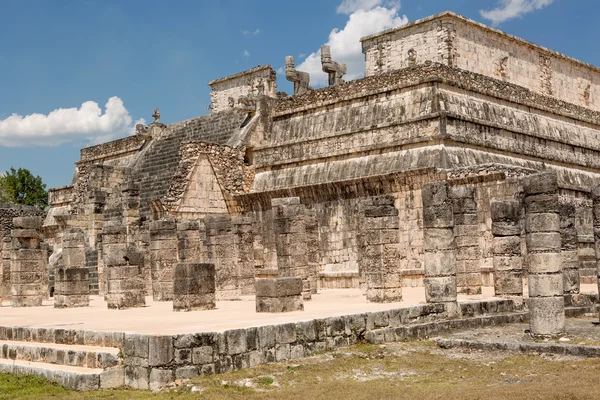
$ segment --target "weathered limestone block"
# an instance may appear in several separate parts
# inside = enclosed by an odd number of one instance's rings
[[[304,311],[303,300],[303,283],[301,278],[297,277],[280,277],[278,278],[262,278],[256,280],[256,312],[276,313],[296,311]]]
[[[43,222],[40,217],[18,217],[13,219],[13,224],[14,228],[11,232],[12,242],[10,277],[11,283],[11,303],[13,307],[22,307],[41,306],[43,299],[47,297],[47,286],[48,278],[47,263],[44,259],[46,254],[40,245],[39,231]]]
[[[248,216],[233,216],[231,219],[234,233],[237,262],[238,285],[241,295],[251,295],[255,293],[254,278],[254,247],[253,249],[254,235],[252,229],[252,218]]]
[[[367,301],[372,302],[393,302],[402,300],[402,275],[400,269],[400,238],[398,210],[395,206],[395,196],[380,196],[361,200],[359,204],[359,216],[360,214],[358,254],[359,273],[364,281],[365,285]]]
[[[529,294],[530,330],[532,335],[540,336],[563,334],[565,327],[561,247],[560,220],[557,177],[556,173],[539,173],[522,178],[525,206],[525,225],[527,252],[527,263],[529,270],[528,280]]]
[[[424,242],[424,280],[426,301],[431,303],[440,302],[446,304],[450,313],[454,313],[458,311],[457,298],[456,273],[456,242],[454,234],[454,208],[449,186],[446,182],[437,182],[424,185],[422,189]]]
[[[203,219],[199,221],[189,221],[179,222],[177,225],[178,251],[178,257],[181,262],[185,261],[193,263],[202,263],[207,261],[206,236],[206,232]]]
[[[493,242],[492,245],[494,276],[494,287],[496,296],[523,296],[523,261],[521,253],[521,239],[520,241],[521,227],[520,223],[521,215],[521,206],[519,202],[515,201],[493,201],[491,204],[491,211]]]
[[[310,300],[312,292],[311,283],[311,276],[314,275],[314,271],[310,271],[308,257],[309,252],[306,228],[306,206],[302,204],[297,196],[288,198],[272,199],[271,203],[273,210],[273,222],[276,244],[278,275],[281,277],[298,277],[302,279],[303,288],[302,293],[304,301]]]
[[[55,281],[54,308],[61,308],[82,307],[89,306],[90,285],[89,280],[89,271],[86,265],[86,258],[84,232],[78,228],[70,228],[63,234],[62,243],[62,266],[55,269]]]
[[[106,222],[103,227],[103,252],[106,281],[106,300],[109,309],[123,309],[141,307],[145,307],[145,282],[143,272],[140,266],[143,255],[139,254],[135,249],[127,244],[127,230],[125,226],[117,222]]]
[[[481,294],[481,288],[482,284],[480,268],[481,252],[479,246],[479,234],[477,218],[477,211],[476,190],[474,186],[458,186],[450,187],[449,191],[449,195],[452,200],[454,217],[454,233],[456,244],[456,266],[457,292],[467,294]]]
[[[216,308],[216,300],[215,293],[216,289],[215,280],[215,267],[213,264],[201,263],[187,263],[176,263],[174,274],[173,299],[173,311],[182,311],[207,310]]]
[[[11,247],[12,239],[9,237],[4,237],[2,240],[2,251],[1,253],[2,257],[0,267],[1,272],[0,279],[0,298],[10,298],[10,270],[12,246]]]
[[[600,291],[600,185],[593,187],[591,192],[593,205],[592,204],[593,218],[593,230],[595,250],[596,264],[596,268],[597,284]]]
[[[576,227],[576,208],[574,204],[561,202],[559,211],[561,240],[562,271],[563,277],[563,289],[565,294],[576,294],[580,292],[580,281],[579,270],[580,263],[578,255],[578,239]]]
[[[593,214],[592,200],[590,196],[589,202],[587,199],[577,206],[576,211],[576,218],[578,247],[579,271],[580,283],[591,283],[596,284],[597,280],[596,271],[596,259],[594,245]]]
[[[178,259],[177,223],[173,220],[159,220],[150,222],[150,243],[153,299],[156,301],[169,301],[173,300],[173,271]]]

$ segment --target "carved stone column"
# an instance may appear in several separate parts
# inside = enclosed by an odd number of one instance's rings
[[[530,330],[532,335],[541,336],[557,335],[564,332],[565,325],[560,225],[557,177],[555,173],[541,173],[528,176],[522,179],[523,188],[525,197],[525,223],[527,254],[529,298]]]

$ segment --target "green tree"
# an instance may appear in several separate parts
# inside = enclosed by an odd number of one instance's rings
[[[5,202],[24,205],[36,205],[42,207],[48,206],[48,194],[46,190],[46,186],[42,181],[41,176],[33,176],[29,170],[22,168],[16,170],[11,167],[9,171],[0,176],[0,202]]]

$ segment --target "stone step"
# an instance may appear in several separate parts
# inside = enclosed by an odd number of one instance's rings
[[[124,386],[124,369],[105,370],[96,368],[86,368],[27,361],[23,360],[15,360],[0,358],[0,373],[36,376],[38,377],[45,378],[62,386],[77,390],[93,390],[115,388]]]
[[[79,345],[70,345],[50,343],[27,342],[0,340],[0,358],[14,360],[19,360],[77,367],[107,369],[121,366],[122,362],[120,355],[120,349],[116,348]]]

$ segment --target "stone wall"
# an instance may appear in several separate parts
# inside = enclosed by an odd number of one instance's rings
[[[449,12],[445,12],[410,24],[361,39],[366,60],[365,77],[407,67],[427,61],[437,62],[504,80],[540,93],[552,95],[569,102],[599,110],[600,106],[594,100],[600,96],[600,70],[593,66],[552,51]]]
[[[211,81],[207,84],[213,89],[210,94],[211,98],[211,105],[209,106],[213,113],[229,110],[236,108],[244,108],[243,104],[238,101],[240,98],[249,99],[260,94],[275,97],[277,92],[276,79],[276,74],[270,65],[263,65],[237,74]]]
[[[151,141],[149,145],[140,153],[132,167],[132,177],[140,186],[140,212],[142,217],[148,219],[151,215],[151,201],[161,199],[167,195],[171,184],[171,179],[176,173],[180,164],[181,154],[180,148],[182,143],[188,141],[201,141],[209,143],[224,144],[241,125],[246,116],[245,112],[236,109],[230,111],[217,113],[180,122],[167,126],[160,138]]]

